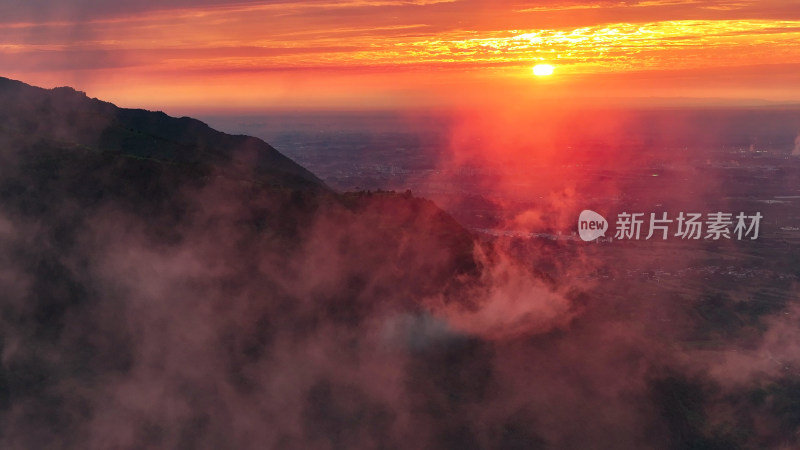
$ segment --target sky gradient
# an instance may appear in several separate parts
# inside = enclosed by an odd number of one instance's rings
[[[392,0],[232,2],[173,0],[120,4],[94,0],[74,0],[54,6],[46,1],[1,1],[0,6],[0,75],[47,87],[69,85],[125,106],[188,110],[355,109],[472,105],[521,101],[642,102],[684,102],[694,98],[709,102],[800,102],[800,1],[752,0],[545,1],[429,0],[403,1]],[[545,78],[534,77],[531,69],[537,62],[555,65],[555,75]]]

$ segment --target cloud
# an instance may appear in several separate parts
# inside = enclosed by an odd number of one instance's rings
[[[464,92],[447,92],[439,86],[446,84],[471,95],[480,90],[474,80],[491,80],[493,86],[526,83],[523,92],[539,95],[530,79],[530,66],[543,60],[557,65],[552,91],[576,92],[575,83],[583,90],[596,90],[601,77],[634,75],[653,79],[652,85],[669,73],[678,79],[695,70],[715,69],[720,72],[741,73],[766,65],[775,65],[776,70],[762,71],[757,82],[744,81],[723,96],[745,95],[741,91],[761,89],[757,97],[775,91],[775,76],[788,76],[800,17],[791,9],[777,3],[683,2],[539,2],[532,11],[528,2],[500,3],[471,0],[449,2],[367,1],[339,2],[222,2],[112,3],[86,0],[53,4],[38,2],[3,2],[0,6],[2,68],[7,75],[51,86],[68,83],[106,97],[119,93],[115,100],[142,97],[135,90],[147,85],[161,101],[161,92],[178,92],[194,79],[200,85],[221,84],[241,102],[251,102],[253,90],[284,90],[287,82],[269,74],[282,71],[307,72],[301,77],[321,90],[330,71],[365,78],[348,86],[335,86],[328,95],[344,91],[360,98],[391,98],[386,102],[419,97],[445,102],[437,97],[464,97]],[[274,95],[257,99],[260,104],[283,101]],[[683,83],[671,81],[660,86],[678,89]],[[423,70],[435,73],[431,80],[418,75]],[[715,89],[717,84],[699,87],[699,92]],[[780,88],[789,92],[791,83],[782,81]],[[380,92],[365,91],[381,82]],[[308,97],[324,97],[323,93],[313,92]],[[627,87],[627,80],[613,83]]]
[[[794,156],[800,156],[800,134],[797,134],[799,135],[795,138],[794,147],[794,148],[791,155]]]
[[[0,5],[3,21],[7,23],[41,23],[86,22],[125,18],[136,20],[135,15],[156,13],[180,17],[190,15],[244,13],[262,12],[293,13],[308,10],[327,10],[388,7],[408,7],[432,5],[443,3],[450,3],[457,0],[354,0],[342,2],[336,2],[321,0],[308,0],[291,2],[278,0],[266,1],[243,1],[232,3],[221,2],[217,0],[204,0],[198,1],[180,0],[158,1],[146,0],[138,2],[112,3],[100,0],[74,0],[57,4],[44,1],[35,1],[23,2],[11,0],[5,0]]]

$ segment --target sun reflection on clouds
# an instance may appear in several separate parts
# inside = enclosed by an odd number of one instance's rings
[[[594,74],[654,72],[750,66],[762,64],[778,65],[800,60],[800,12],[776,0],[699,0],[589,1],[551,0],[534,5],[517,0],[501,5],[481,0],[348,0],[342,3],[325,0],[220,3],[213,0],[168,0],[156,8],[104,4],[98,11],[75,14],[16,15],[0,18],[0,73],[53,86],[71,80],[136,79],[139,84],[203,76],[210,81],[235,79],[240,74],[298,71],[321,80],[331,71],[366,76],[372,73],[392,74],[399,80],[386,88],[415,80],[417,71],[447,75],[452,82],[476,76],[504,79],[529,77],[531,63],[547,61],[558,65],[559,80]],[[788,65],[783,74],[796,73]]]
[[[760,60],[771,55],[758,54],[765,48],[782,51],[800,57],[800,21],[708,21],[688,20],[657,22],[638,24],[624,23],[564,30],[536,30],[525,32],[498,32],[495,36],[461,39],[456,37],[409,43],[416,50],[408,52],[410,57],[432,59],[439,56],[485,63],[525,64],[536,57],[554,57],[564,60],[559,64],[571,66],[573,71],[591,70],[592,65],[599,63],[617,70],[660,68],[674,64],[678,59],[684,67],[699,67],[723,64],[740,64],[743,57]],[[736,58],[726,51],[736,48]]]

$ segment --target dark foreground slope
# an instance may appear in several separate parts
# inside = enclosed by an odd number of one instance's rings
[[[373,322],[379,317],[397,317],[398,328],[423,313],[420,300],[469,283],[477,274],[471,235],[427,200],[391,193],[335,194],[310,173],[256,138],[222,134],[193,119],[168,117],[162,113],[121,109],[68,88],[45,90],[2,78],[0,84],[0,277],[2,288],[0,307],[0,438],[2,448],[265,448],[294,442],[304,448],[311,433],[324,443],[343,432],[325,421],[346,420],[345,428],[368,431],[379,441],[392,419],[382,406],[352,387],[340,388],[327,365],[357,366],[361,346],[405,348],[403,332]],[[344,419],[329,410],[339,389],[347,389],[355,404]]]

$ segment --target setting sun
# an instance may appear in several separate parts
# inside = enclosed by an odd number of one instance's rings
[[[553,74],[554,70],[554,66],[547,64],[540,64],[533,67],[533,71],[534,75],[539,76],[548,76]]]

